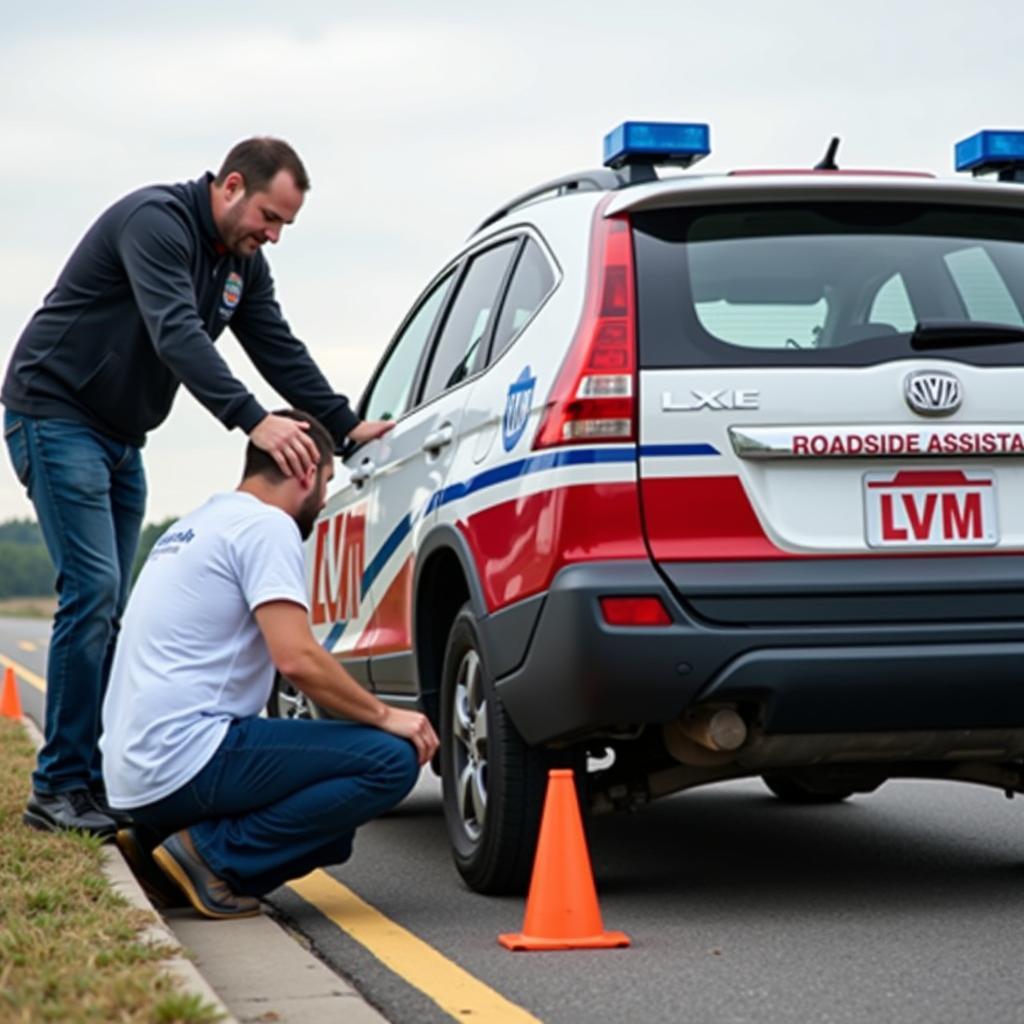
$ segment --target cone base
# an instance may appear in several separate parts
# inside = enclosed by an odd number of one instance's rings
[[[513,951],[532,951],[611,948],[629,947],[631,940],[624,932],[603,932],[594,935],[577,937],[555,938],[547,938],[518,933],[506,933],[498,936],[498,940],[501,945]]]

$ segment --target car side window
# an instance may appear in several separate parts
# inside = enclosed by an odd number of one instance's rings
[[[970,320],[991,322],[1020,326],[1024,325],[1024,319],[999,271],[984,248],[980,246],[973,246],[949,253],[945,257],[945,261],[960,294]]]
[[[554,285],[555,277],[550,265],[541,248],[533,239],[527,239],[516,266],[499,315],[492,345],[491,361],[495,360],[507,347],[544,301]]]
[[[869,316],[869,322],[875,324],[888,325],[898,332],[914,331],[916,320],[902,275],[897,273],[891,276],[879,289],[874,298]]]
[[[422,397],[425,402],[455,386],[468,376],[483,354],[480,349],[485,337],[506,271],[518,241],[511,240],[485,250],[471,258],[435,348]]]
[[[385,364],[374,383],[366,405],[365,418],[369,420],[387,420],[399,418],[407,410],[411,389],[424,347],[429,339],[432,328],[453,281],[454,272],[450,272],[430,292],[408,322],[391,351]]]

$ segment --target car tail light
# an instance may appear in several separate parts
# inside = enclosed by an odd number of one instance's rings
[[[553,388],[533,446],[539,448],[579,443],[636,441],[636,349],[634,273],[631,230],[627,216],[604,218],[602,204],[595,214],[590,265],[590,276],[583,315],[570,349]]]
[[[671,618],[660,598],[656,596],[633,596],[629,597],[600,597],[600,603],[604,620],[608,625],[631,627],[654,626],[666,626],[671,624]]]

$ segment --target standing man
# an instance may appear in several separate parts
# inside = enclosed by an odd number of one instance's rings
[[[333,472],[334,441],[319,423],[302,413],[287,409],[279,415],[305,423],[320,457],[307,471],[286,476],[262,450],[248,444],[242,484],[235,491],[216,495],[170,528],[154,545],[129,601],[103,708],[103,769],[111,804],[130,811],[138,827],[119,832],[118,841],[144,882],[162,872],[201,915],[220,918],[258,913],[257,897],[318,867],[347,861],[357,826],[393,807],[413,786],[419,769],[437,750],[437,738],[427,718],[419,712],[390,708],[362,688],[314,638],[308,620],[302,539],[310,536]],[[346,722],[259,718],[271,691],[275,667],[319,705],[350,720]],[[165,838],[149,857],[143,833]]]
[[[213,343],[228,324],[262,377],[291,404],[307,408],[325,424],[336,442],[377,438],[391,425],[358,421],[344,396],[336,394],[281,315],[262,245],[276,241],[299,212],[310,183],[299,157],[285,141],[255,137],[233,147],[218,172],[187,183],[148,187],[129,194],[103,213],[83,237],[16,344],[0,394],[5,409],[4,434],[14,469],[33,503],[57,575],[58,603],[48,657],[45,732],[24,821],[43,830],[81,829],[106,837],[115,832],[115,820],[106,801],[97,746],[102,702],[144,512],[146,489],[140,450],[148,432],[165,420],[181,383],[228,429],[238,428],[286,474],[303,474],[319,460],[305,423],[270,414],[232,374]]]

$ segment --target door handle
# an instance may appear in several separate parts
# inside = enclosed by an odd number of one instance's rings
[[[357,488],[362,487],[372,476],[375,470],[375,464],[368,458],[363,460],[359,467],[352,471],[350,477],[350,482]]]
[[[422,450],[427,453],[436,455],[443,448],[452,442],[454,434],[452,424],[444,424],[435,431],[427,435],[422,444]]]

